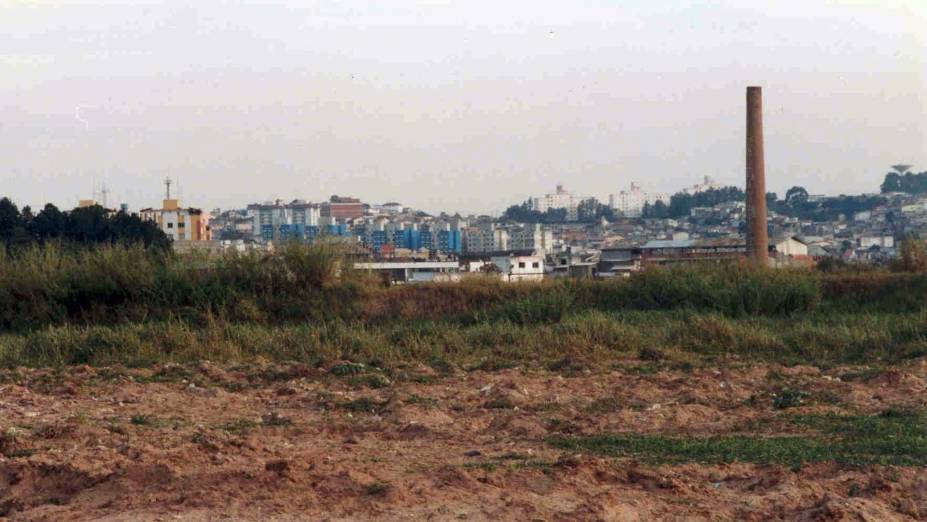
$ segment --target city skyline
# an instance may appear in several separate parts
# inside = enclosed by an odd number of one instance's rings
[[[371,202],[395,200],[429,212],[494,213],[559,185],[603,201],[633,181],[670,194],[709,174],[725,185],[743,186],[743,87],[754,84],[765,87],[768,188],[780,194],[795,184],[823,194],[874,192],[891,163],[927,164],[925,5],[916,1],[818,5],[784,1],[773,6],[720,3],[711,8],[672,2],[655,7],[633,2],[617,8],[601,2],[583,2],[566,9],[551,3],[512,3],[492,10],[487,2],[399,2],[389,7],[347,1],[334,4],[180,8],[165,4],[18,2],[0,8],[11,28],[0,39],[0,147],[6,162],[1,176],[11,198],[23,204],[55,203],[65,209],[90,196],[91,186],[107,182],[111,199],[140,209],[160,201],[160,182],[167,174],[179,181],[184,201],[203,208],[230,208],[275,198],[322,200],[333,194],[349,194]]]

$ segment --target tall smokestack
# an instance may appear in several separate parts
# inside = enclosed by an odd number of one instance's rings
[[[765,266],[768,262],[767,206],[766,201],[764,148],[762,114],[762,87],[752,86],[747,88],[746,166],[746,181],[747,249],[748,257]]]

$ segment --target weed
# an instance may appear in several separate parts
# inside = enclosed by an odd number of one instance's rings
[[[840,379],[845,382],[862,381],[867,381],[876,377],[882,374],[883,370],[879,368],[865,368],[860,370],[847,372],[841,375],[840,374]]]
[[[405,403],[410,404],[417,405],[426,408],[432,408],[437,406],[437,402],[434,398],[426,397],[421,396],[416,394],[411,394],[405,398]]]
[[[617,397],[608,396],[606,397],[602,397],[594,400],[586,407],[586,411],[592,414],[603,414],[619,412],[624,408],[621,402]]]
[[[664,353],[660,350],[652,347],[642,347],[638,352],[638,358],[645,361],[654,361],[654,362],[663,360],[665,357]]]
[[[362,397],[351,401],[340,403],[337,407],[351,412],[366,413],[377,413],[384,407],[386,403],[378,402],[368,397]]]
[[[366,371],[367,369],[365,365],[356,363],[344,363],[333,366],[329,372],[336,376],[341,377],[360,374]]]
[[[515,405],[511,399],[503,396],[503,397],[494,398],[484,403],[483,407],[487,409],[511,409],[515,408]]]
[[[478,469],[490,472],[494,471],[498,467],[497,463],[493,462],[472,462],[463,464],[463,468],[474,469]]]
[[[393,383],[384,375],[379,373],[370,373],[361,375],[353,377],[350,381],[351,386],[366,386],[373,389],[378,389],[388,387]]]
[[[154,424],[154,419],[150,416],[142,414],[136,414],[131,416],[130,420],[130,424],[138,426],[150,426]]]
[[[258,422],[249,419],[239,418],[240,419],[235,419],[219,425],[218,424],[217,428],[230,434],[239,435],[243,435],[248,432],[259,426]]]
[[[801,406],[804,400],[810,396],[809,392],[787,388],[783,388],[773,394],[773,407],[777,409],[786,409]]]
[[[365,486],[364,489],[366,494],[372,496],[381,495],[387,493],[391,487],[391,485],[387,483],[377,481],[372,483]]]
[[[291,419],[280,415],[276,412],[272,412],[263,416],[262,417],[261,425],[270,427],[277,426],[290,426],[292,423]]]

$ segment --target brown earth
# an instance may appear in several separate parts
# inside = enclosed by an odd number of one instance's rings
[[[61,371],[22,369],[0,373],[0,519],[56,521],[79,520],[693,520],[927,520],[927,475],[924,468],[819,464],[796,467],[725,464],[650,465],[630,460],[562,452],[545,441],[550,435],[626,432],[688,436],[735,433],[754,423],[783,415],[771,405],[770,393],[784,382],[810,392],[808,401],[792,411],[876,413],[890,407],[924,408],[927,402],[927,363],[923,360],[847,383],[839,378],[853,369],[748,365],[671,371],[632,364],[622,369],[569,376],[520,369],[440,375],[423,366],[392,372],[390,381],[357,376],[335,377],[326,368],[265,364],[231,367],[206,364],[142,369],[73,367]]]

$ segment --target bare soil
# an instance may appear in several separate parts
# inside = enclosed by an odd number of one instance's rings
[[[902,367],[850,376],[856,369],[746,365],[671,370],[638,360],[608,372],[578,371],[576,376],[520,369],[439,374],[421,365],[383,374],[333,375],[330,368],[260,363],[237,367],[208,364],[140,369],[73,367],[58,371],[18,369],[0,375],[0,519],[46,521],[93,520],[705,520],[927,520],[927,472],[923,467],[855,466],[821,463],[798,466],[682,463],[672,465],[565,452],[550,445],[550,436],[628,432],[684,436],[742,433],[752,425],[797,412],[877,413],[891,407],[924,409],[927,404],[927,362],[919,360]],[[784,411],[773,406],[772,394],[785,384],[809,392],[802,404]]]

